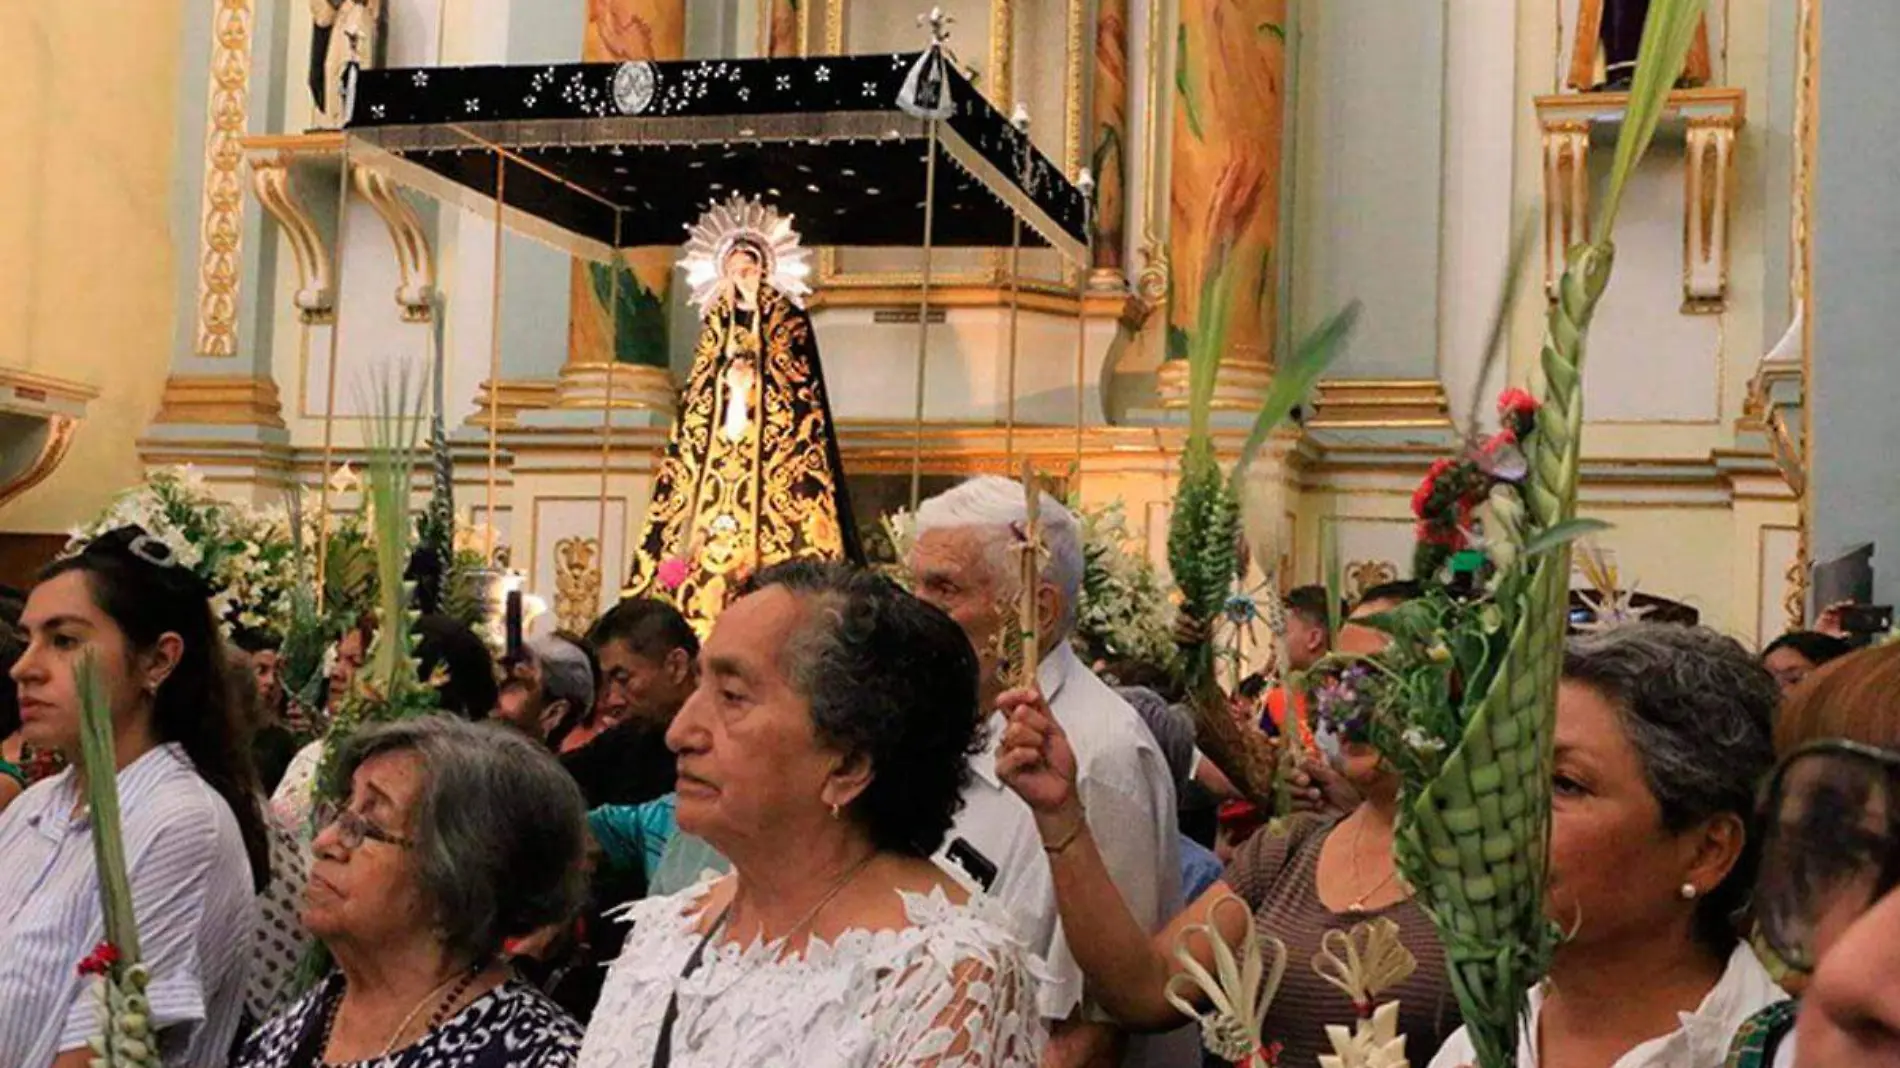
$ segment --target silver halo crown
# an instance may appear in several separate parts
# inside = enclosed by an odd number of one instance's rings
[[[723,269],[727,257],[738,247],[756,251],[762,258],[761,270],[764,281],[801,308],[810,290],[810,250],[801,246],[798,233],[792,228],[792,216],[782,214],[758,199],[734,194],[723,202],[714,203],[688,231],[689,235],[680,264],[692,289],[692,300],[703,319],[725,288]]]

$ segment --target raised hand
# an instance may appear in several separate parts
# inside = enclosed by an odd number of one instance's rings
[[[1027,803],[1042,824],[1070,821],[1080,816],[1081,808],[1076,788],[1077,763],[1072,749],[1041,694],[1033,689],[1016,689],[1005,692],[997,703],[1008,722],[998,748],[997,775]]]

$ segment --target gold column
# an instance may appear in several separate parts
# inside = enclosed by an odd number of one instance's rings
[[[617,291],[606,268],[577,262],[572,271],[567,366],[608,364],[616,360],[614,328],[619,319],[609,301],[626,302],[633,316],[657,316],[661,325],[647,336],[664,337],[664,325],[674,249],[642,249],[627,254],[633,285],[624,276]],[[620,62],[640,60],[671,60],[684,58],[686,0],[570,0],[586,3],[588,11],[581,58],[587,62]],[[645,355],[664,368],[665,352]]]
[[[1272,341],[1275,334],[1281,165],[1285,97],[1287,0],[1182,0],[1176,34],[1170,177],[1172,284],[1169,296],[1167,357],[1158,381],[1163,406],[1184,406],[1187,393],[1186,352],[1197,331],[1225,328],[1226,338],[1215,402],[1219,407],[1249,408],[1263,396],[1271,377]],[[1232,291],[1225,324],[1197,322],[1203,289],[1216,270]]]
[[[1123,250],[1126,222],[1126,152],[1128,77],[1127,48],[1127,0],[1099,0],[1095,32],[1095,68],[1092,92],[1091,169],[1097,184],[1092,241],[1092,285],[1116,289],[1123,285]]]

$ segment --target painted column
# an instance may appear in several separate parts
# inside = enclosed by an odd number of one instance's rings
[[[1226,329],[1217,407],[1246,406],[1265,394],[1275,331],[1283,124],[1285,120],[1286,29],[1287,0],[1183,0],[1176,28],[1170,194],[1170,252],[1174,271],[1169,292],[1167,355],[1160,382],[1164,406],[1185,404],[1187,375],[1184,359],[1198,331]],[[1228,313],[1223,323],[1197,321],[1204,290],[1210,283],[1229,287]]]
[[[630,272],[621,273],[616,288],[613,271],[605,265],[575,262],[572,273],[567,367],[612,361],[662,368],[668,365],[667,327],[668,291],[676,249],[641,249],[627,255]],[[582,61],[592,62],[680,59],[684,56],[686,0],[587,0],[587,20],[583,36]],[[610,303],[616,305],[611,320],[608,313]]]
[[[1095,39],[1095,66],[1091,112],[1092,122],[1091,169],[1096,181],[1092,264],[1094,270],[1093,285],[1118,287],[1124,284],[1122,268],[1126,221],[1128,56],[1127,0],[1099,0]]]
[[[806,6],[814,0],[762,0],[766,8],[765,47],[764,54],[769,57],[792,57],[802,54],[802,28]]]

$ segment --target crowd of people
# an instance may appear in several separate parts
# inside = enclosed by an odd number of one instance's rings
[[[497,660],[477,635],[446,617],[421,617],[415,657],[439,710],[335,735],[284,692],[273,634],[221,635],[202,583],[131,528],[94,539],[0,609],[0,1068],[89,1065],[99,1008],[77,966],[103,938],[87,775],[117,775],[124,853],[164,1063],[251,1068],[628,1065],[1199,1066],[1207,1061],[1176,977],[1216,963],[1201,926],[1238,940],[1245,916],[1286,943],[1292,963],[1263,1023],[1284,1065],[1311,1068],[1361,1007],[1309,967],[1329,931],[1383,917],[1419,964],[1394,990],[1410,1064],[1454,1068],[1473,1063],[1440,935],[1393,862],[1400,780],[1369,745],[1315,740],[1299,693],[1265,678],[1235,687],[1231,709],[1241,723],[1299,754],[1287,812],[1266,811],[1208,759],[1165,670],[1081,656],[1073,643],[1084,565],[1076,519],[1052,498],[1039,507],[1047,560],[1038,587],[1025,591],[1011,546],[1027,519],[1022,485],[987,476],[924,503],[906,566],[909,588],[845,563],[787,562],[752,575],[703,638],[664,600],[625,599],[582,634],[544,633]],[[1523,1026],[1519,1064],[1595,1068],[1900,1066],[1900,644],[1854,650],[1837,636],[1788,634],[1757,655],[1706,628],[1639,621],[1571,639],[1555,716],[1549,912],[1566,933]],[[1385,636],[1366,620],[1418,595],[1396,582],[1337,607],[1312,586],[1287,595],[1292,667],[1379,653]],[[118,768],[89,769],[79,757],[81,661],[103,671]],[[376,647],[379,620],[365,615],[337,637],[328,690],[344,693]],[[1040,622],[1034,686],[1012,671],[1010,606],[1026,598]]]

